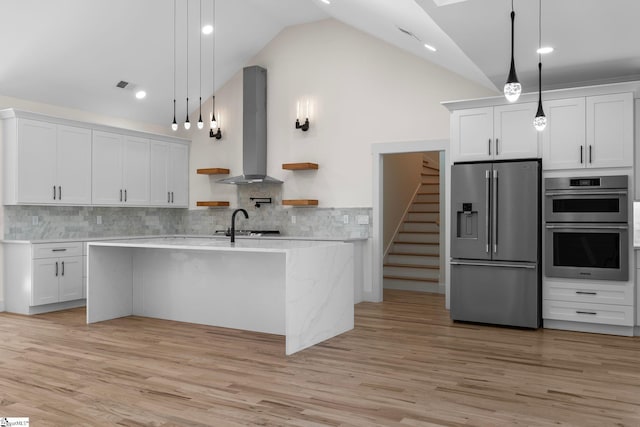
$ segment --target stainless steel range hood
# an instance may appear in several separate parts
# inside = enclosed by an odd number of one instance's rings
[[[219,180],[220,183],[233,184],[274,183],[281,184],[281,181],[266,175],[267,145],[267,69],[257,66],[243,68],[243,174],[241,175]]]

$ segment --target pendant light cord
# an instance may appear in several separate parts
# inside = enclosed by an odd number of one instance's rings
[[[215,19],[216,17],[216,0],[213,0],[212,5],[212,23],[213,27],[212,40],[212,114],[212,120],[215,121],[215,62],[216,40],[216,36],[217,28]]]
[[[538,51],[539,57],[539,62],[538,66],[539,72],[539,100],[541,103],[541,71],[542,67],[541,60],[541,55],[540,51],[541,47],[541,2],[543,0],[539,0],[539,47]]]
[[[511,56],[513,62],[514,54],[514,25],[515,15],[513,3],[513,0],[512,1],[512,8],[510,16],[511,16]]]

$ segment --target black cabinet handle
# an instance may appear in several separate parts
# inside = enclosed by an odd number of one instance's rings
[[[495,154],[498,155],[499,155],[499,140],[500,139],[496,138],[495,149]]]
[[[122,188],[121,190],[120,188],[120,202],[124,201],[123,200]]]
[[[127,191],[125,188],[124,193],[124,201],[127,202]]]
[[[172,190],[171,195],[171,203],[174,203],[174,193]]]
[[[61,264],[62,266],[62,270],[61,275],[64,276],[64,260]]]
[[[56,262],[55,265],[55,275],[57,278],[58,274],[58,262]]]
[[[579,314],[593,315],[597,315],[597,312],[584,311],[580,311],[576,310],[576,313]]]
[[[53,200],[56,200],[56,189],[54,184],[53,189]]]
[[[170,203],[171,199],[170,192],[167,192],[168,198],[167,203]]]
[[[62,199],[61,186],[58,186],[58,199],[60,200]]]
[[[597,295],[597,292],[578,291],[576,291],[576,294],[581,295]]]
[[[488,142],[488,155],[491,155],[491,139],[489,139]]]
[[[580,163],[583,164],[583,151],[584,147],[582,146],[580,146]]]
[[[592,145],[589,145],[589,162],[591,165],[592,161]]]
[[[67,250],[66,248],[59,248],[55,249],[52,249],[53,252],[63,252]]]

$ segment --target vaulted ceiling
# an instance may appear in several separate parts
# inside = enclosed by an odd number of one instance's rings
[[[161,0],[1,0],[0,5],[0,95],[9,96],[153,123],[165,123],[172,114],[170,100],[174,98],[174,63],[176,80],[175,96],[182,104],[187,93],[186,78],[188,62],[190,110],[197,108],[199,94],[206,100],[213,91],[213,36],[200,36],[200,25],[212,22],[213,0],[175,0]],[[285,27],[330,18],[334,18],[499,92],[507,76],[510,45],[510,0],[332,0],[329,5],[320,0],[216,0],[215,87],[219,88]],[[542,42],[555,47],[555,52],[543,57],[544,89],[597,83],[640,79],[640,0],[542,0]],[[516,15],[516,67],[525,92],[537,91],[538,0],[514,0]],[[137,101],[132,94],[138,89],[144,89],[148,95],[144,101]],[[131,82],[124,90],[115,86],[120,80]],[[425,42],[438,50],[434,53],[424,47]],[[174,57],[174,16],[175,20],[175,62]]]

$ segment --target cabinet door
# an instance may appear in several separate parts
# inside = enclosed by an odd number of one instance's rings
[[[59,267],[58,296],[60,302],[81,299],[83,298],[83,279],[82,256],[77,257],[58,258]]]
[[[119,205],[123,203],[123,193],[122,177],[123,163],[123,138],[121,135],[98,131],[93,131],[92,146],[92,203],[106,205]]]
[[[31,299],[31,306],[55,303],[58,302],[58,276],[60,273],[60,266],[57,258],[48,258],[44,259],[37,259],[33,260],[33,277]]]
[[[495,159],[508,159],[539,158],[539,142],[538,144],[539,132],[533,127],[533,122],[537,109],[537,103],[523,103],[494,107],[493,115],[494,121],[494,140]]]
[[[126,136],[124,139],[123,164],[123,190],[125,190],[124,199],[125,205],[149,205],[149,143],[148,139]]]
[[[587,163],[588,167],[633,167],[633,93],[622,93],[609,95],[586,97],[586,141]]]
[[[171,206],[178,207],[188,207],[189,193],[188,183],[189,165],[189,146],[181,144],[169,144],[169,189],[171,193]]]
[[[542,132],[543,158],[543,169],[565,169],[584,168],[586,163],[585,140],[585,98],[573,98],[543,102],[543,106],[547,119],[546,129]]]
[[[493,107],[471,109],[454,111],[452,115],[451,129],[452,139],[452,158],[454,162],[464,161],[488,160],[493,158],[494,151],[493,144]]]
[[[168,170],[169,148],[169,144],[157,141],[150,141],[150,162],[149,166],[150,174],[150,204],[158,206],[164,206],[170,204],[170,191],[168,188]]]
[[[56,176],[56,184],[59,188],[58,199],[59,203],[79,205],[91,203],[91,130],[87,129],[59,125],[57,131]]]
[[[56,160],[56,125],[50,123],[19,119],[18,123],[18,178],[17,199],[18,203],[29,203],[48,204],[57,202],[57,195],[54,195]]]

